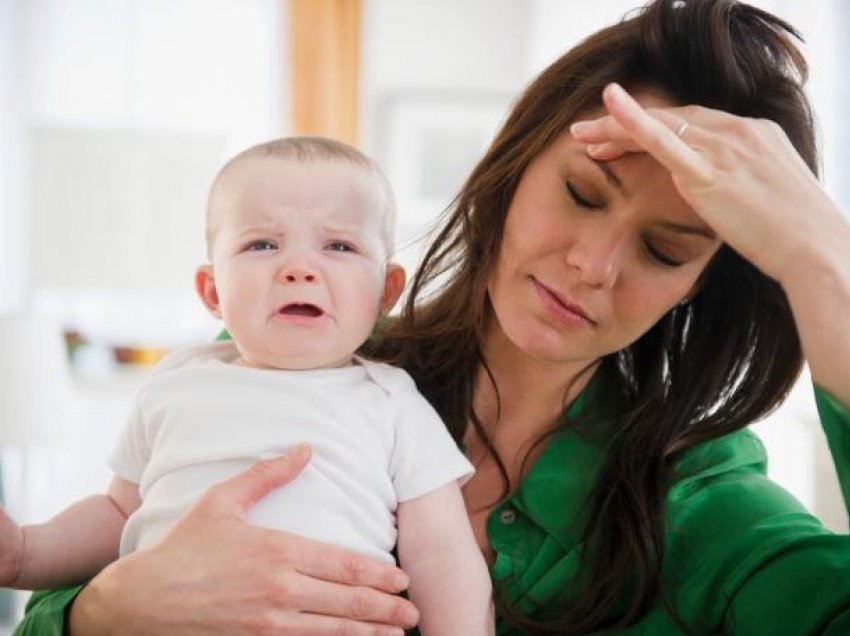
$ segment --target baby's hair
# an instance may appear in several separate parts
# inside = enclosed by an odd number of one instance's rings
[[[233,157],[219,170],[210,188],[207,206],[207,223],[206,234],[208,250],[212,244],[216,225],[211,213],[213,196],[224,176],[235,166],[249,159],[289,159],[303,163],[339,160],[364,169],[373,176],[382,199],[382,236],[387,252],[387,258],[392,255],[394,248],[395,220],[396,212],[395,199],[390,183],[377,161],[350,145],[340,141],[320,136],[294,136],[270,140],[250,147]]]

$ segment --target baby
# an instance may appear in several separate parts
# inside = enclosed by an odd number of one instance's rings
[[[222,320],[233,340],[193,346],[173,352],[158,365],[134,402],[133,412],[109,459],[115,474],[107,494],[82,500],[47,523],[18,528],[4,513],[0,530],[0,584],[27,589],[59,586],[87,579],[119,555],[152,545],[210,486],[243,471],[253,463],[307,441],[312,448],[312,460],[297,479],[261,500],[249,517],[252,523],[303,535],[389,561],[397,542],[400,565],[411,576],[410,597],[420,610],[423,634],[492,634],[489,573],[472,533],[459,487],[473,469],[405,371],[358,357],[354,352],[367,339],[378,317],[390,309],[404,289],[404,271],[391,261],[394,207],[391,189],[375,162],[350,146],[320,137],[295,137],[266,142],[242,152],[223,167],[211,186],[207,216],[208,263],[197,269],[195,291],[212,315]]]

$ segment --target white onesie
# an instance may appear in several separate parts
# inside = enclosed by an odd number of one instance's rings
[[[358,358],[348,367],[298,371],[250,368],[230,363],[238,356],[232,341],[187,347],[171,354],[159,364],[137,397],[131,416],[110,457],[110,466],[118,476],[139,485],[142,504],[125,525],[120,548],[121,556],[155,542],[210,486],[234,475],[260,459],[277,456],[296,443],[310,442],[314,456],[301,475],[289,484],[272,492],[256,506],[248,518],[257,525],[289,531],[390,561],[396,541],[396,503],[410,500],[442,487],[453,480],[467,481],[474,469],[451,438],[438,415],[418,391],[408,373],[388,365]]]

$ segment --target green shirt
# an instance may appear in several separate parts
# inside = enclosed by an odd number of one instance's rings
[[[829,532],[788,493],[766,478],[766,454],[758,438],[747,429],[696,446],[684,455],[677,466],[684,475],[669,491],[667,502],[667,528],[664,585],[682,621],[700,634],[722,630],[735,634],[805,635],[818,633],[833,636],[850,634],[850,537]],[[561,601],[569,592],[578,561],[582,506],[594,482],[601,460],[601,450],[569,430],[554,437],[511,498],[494,509],[488,520],[488,534],[495,557],[490,574],[519,608],[533,616],[534,608]],[[850,410],[816,387],[817,404],[841,485],[846,507],[850,504]],[[32,594],[25,618],[14,633],[19,636],[62,636],[65,611],[81,587]],[[681,633],[660,602],[636,625],[620,633],[661,635]],[[502,619],[497,622],[498,635],[513,635],[522,633]]]
[[[675,483],[668,493],[664,587],[683,622],[697,633],[727,632],[748,635],[850,634],[850,537],[831,533],[794,498],[766,477],[766,454],[760,441],[748,428],[693,447],[678,461],[678,472],[688,475]],[[580,508],[593,486],[602,457],[600,448],[565,430],[548,446],[513,496],[491,513],[486,530],[496,557],[491,571],[494,582],[508,591],[507,598],[532,617],[534,608],[564,601],[578,565],[581,527]],[[816,388],[817,406],[829,441],[847,505],[850,483],[850,411]],[[657,603],[637,624],[618,633],[656,635],[681,633],[661,603]],[[502,619],[496,627],[499,635],[522,634]]]

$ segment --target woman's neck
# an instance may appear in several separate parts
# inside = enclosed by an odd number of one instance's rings
[[[557,425],[565,407],[577,397],[589,381],[598,365],[598,361],[582,361],[554,362],[529,356],[515,346],[506,336],[494,319],[493,326],[489,329],[482,352],[483,359],[493,376],[492,380],[482,364],[476,376],[474,403],[475,411],[488,433],[495,436],[506,433],[503,428],[519,429],[510,434],[537,436],[544,434]]]

